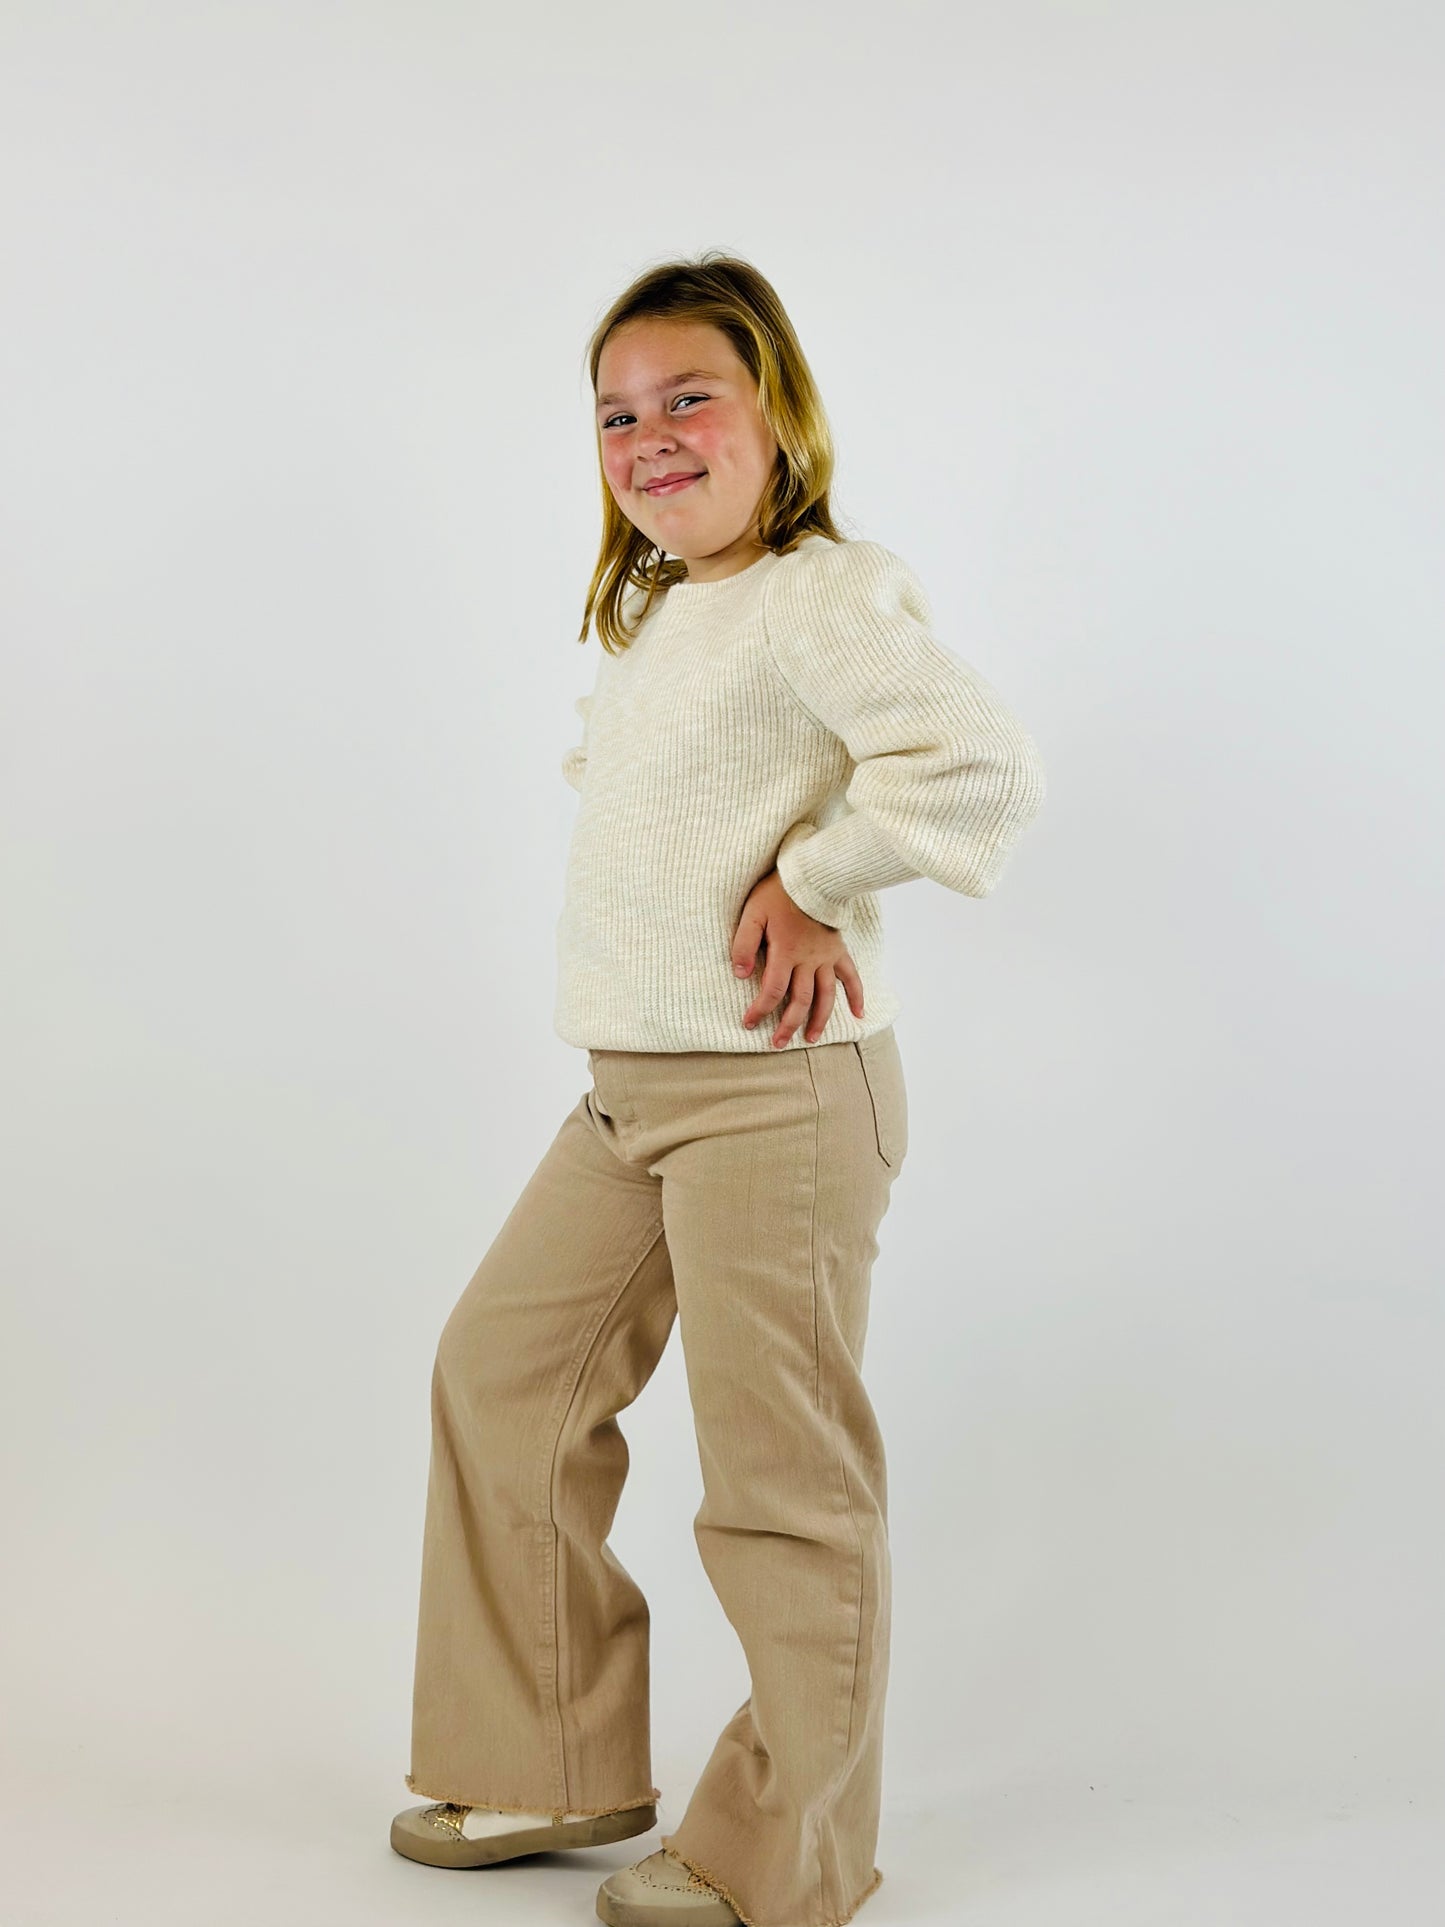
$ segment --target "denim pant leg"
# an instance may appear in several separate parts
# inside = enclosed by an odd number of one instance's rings
[[[890,1029],[858,1042],[776,1053],[607,1054],[606,1077],[619,1093],[629,1156],[662,1176],[663,1212],[705,1491],[694,1529],[704,1568],[746,1652],[752,1691],[721,1733],[679,1825],[662,1843],[722,1891],[749,1927],[837,1927],[875,1890],[891,1596],[884,1448],[861,1370],[877,1230],[906,1147],[906,1102],[897,1044]]]
[[[432,1439],[421,1569],[409,1788],[431,1800],[517,1811],[607,1812],[657,1801],[650,1759],[649,1610],[639,1588],[606,1544],[627,1471],[629,1451],[614,1415],[634,1400],[656,1367],[677,1314],[657,1177],[618,1156],[613,1125],[589,1090],[568,1115],[445,1324],[437,1349],[431,1389]]]

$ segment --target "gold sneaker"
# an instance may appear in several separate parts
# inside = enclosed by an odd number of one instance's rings
[[[512,1812],[447,1802],[437,1802],[404,1810],[391,1822],[390,1845],[400,1854],[428,1865],[458,1868],[479,1867],[527,1855],[569,1848],[608,1844],[646,1832],[656,1825],[656,1807],[653,1803],[601,1814],[558,1812]]]
[[[740,1917],[720,1893],[664,1848],[605,1878],[596,1897],[596,1916],[608,1927],[739,1927]]]

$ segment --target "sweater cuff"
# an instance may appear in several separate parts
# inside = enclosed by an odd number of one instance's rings
[[[862,810],[855,809],[820,830],[808,820],[794,824],[782,840],[774,866],[787,893],[804,913],[829,927],[841,930],[851,925],[854,898],[874,890],[917,878],[922,873],[911,866],[876,823]]]

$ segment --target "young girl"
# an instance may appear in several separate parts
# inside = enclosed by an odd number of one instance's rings
[[[983,897],[1045,794],[1037,748],[987,682],[933,635],[924,592],[905,562],[879,543],[841,537],[828,510],[833,451],[812,374],[774,289],[746,261],[709,254],[644,273],[597,327],[590,356],[604,494],[604,534],[579,641],[595,618],[602,649],[580,743],[562,762],[580,797],[558,933],[557,1034],[587,1052],[591,1077],[447,1321],[436,1352],[409,1787],[430,1800],[394,1820],[392,1846],[431,1865],[470,1867],[647,1833],[657,1822],[649,1749],[649,1606],[607,1542],[629,1461],[616,1415],[639,1395],[679,1321],[705,1494],[693,1528],[705,1571],[744,1648],[752,1691],[723,1729],[678,1826],[655,1851],[601,1882],[596,1914],[618,1927],[841,1927],[875,1888],[891,1602],[884,1445],[860,1374],[877,1231],[907,1149],[907,1106],[876,892],[919,876]]]

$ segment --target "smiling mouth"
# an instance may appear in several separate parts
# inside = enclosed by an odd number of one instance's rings
[[[703,479],[706,472],[700,472],[699,474],[658,485],[645,487],[644,492],[654,499],[673,495],[680,492],[697,481]]]

